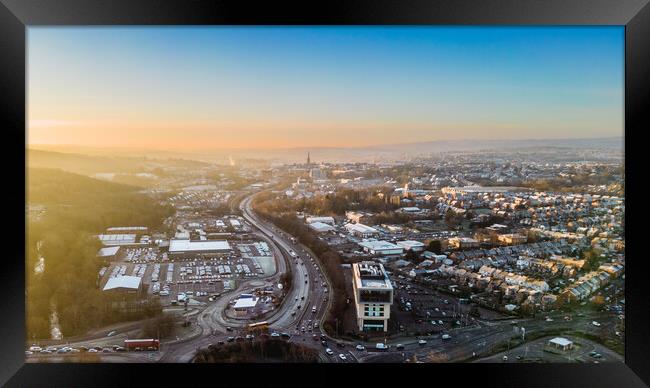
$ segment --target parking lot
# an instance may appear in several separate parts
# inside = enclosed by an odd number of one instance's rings
[[[549,347],[548,342],[552,337],[546,337],[535,340],[515,348],[475,361],[478,362],[506,362],[510,363],[523,362],[567,362],[590,363],[615,362],[623,362],[624,360],[622,356],[602,345],[588,339],[568,336],[566,337],[573,341],[575,346],[570,350],[560,350]]]
[[[394,302],[391,312],[394,328],[403,333],[410,334],[438,333],[455,328],[472,325],[477,317],[471,314],[473,308],[467,301],[455,296],[446,294],[414,282],[405,277],[396,276],[392,279],[395,283]],[[498,313],[478,307],[474,309],[474,313],[478,313],[483,320],[503,317]]]
[[[259,262],[264,260],[273,261],[273,257],[254,257],[250,254],[243,258],[237,251],[228,255],[197,255],[195,260],[189,258],[185,260],[175,259],[169,260],[166,253],[162,253],[153,248],[129,248],[120,253],[120,261],[114,262],[100,271],[99,289],[103,288],[109,278],[119,276],[136,276],[141,278],[147,293],[151,295],[159,295],[163,305],[177,304],[179,293],[201,301],[208,301],[210,297],[234,288],[238,280],[242,280],[259,278],[265,275],[271,266]],[[247,247],[247,252],[260,254],[261,250],[255,251]]]

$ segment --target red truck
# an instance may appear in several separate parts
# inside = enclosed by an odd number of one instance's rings
[[[127,350],[159,350],[160,343],[158,339],[132,339],[130,340],[124,340],[124,345]]]

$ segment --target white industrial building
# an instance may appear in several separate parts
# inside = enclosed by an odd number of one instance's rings
[[[313,230],[318,233],[324,233],[335,230],[332,226],[325,223],[319,222],[314,222],[309,224],[309,228]]]
[[[260,299],[250,294],[241,294],[233,306],[234,312],[235,310],[235,315],[240,316],[245,316],[251,309],[255,308],[259,300]]]
[[[365,238],[371,237],[379,234],[378,230],[360,223],[353,224],[349,223],[344,226],[347,231],[351,234],[358,237]]]
[[[412,250],[415,252],[420,252],[424,251],[425,245],[424,243],[417,241],[409,240],[405,240],[407,241],[398,241],[397,244],[398,245],[404,248],[404,250],[409,251],[407,250]]]
[[[137,276],[118,276],[109,278],[103,288],[103,291],[123,291],[131,293],[135,293],[140,289],[141,283],[141,278]]]
[[[180,239],[170,239],[169,252],[172,254],[199,253],[214,253],[231,251],[231,248],[229,244],[226,240],[213,240],[193,241],[186,239],[178,240]]]
[[[137,234],[101,234],[97,236],[104,246],[111,246],[132,245],[137,245],[136,240]]]
[[[116,255],[118,252],[120,248],[120,246],[111,246],[107,247],[104,247],[98,250],[97,257],[99,257],[105,259],[113,259]]]
[[[353,278],[352,278],[358,328],[361,331],[387,331],[388,327],[387,324],[390,317],[390,309],[393,299],[393,288],[389,278],[381,264],[370,261],[364,261],[352,265]]]
[[[386,241],[372,240],[367,240],[359,243],[360,246],[367,252],[374,255],[399,255],[403,253],[404,249],[400,246]]]
[[[316,223],[316,222],[321,223],[332,225],[334,225],[335,221],[333,217],[327,216],[317,217],[319,216],[309,216],[311,217],[307,217],[305,221],[309,224]]]

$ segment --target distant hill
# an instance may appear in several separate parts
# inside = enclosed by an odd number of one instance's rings
[[[171,166],[184,167],[190,167],[194,166],[199,167],[206,166],[206,163],[197,161],[180,159],[154,159],[143,157],[131,157],[121,156],[117,157],[109,156],[89,155],[74,153],[67,153],[32,149],[28,149],[27,154],[27,166],[31,168],[53,168],[86,175],[90,175],[98,173],[134,173],[152,170],[157,167],[167,167]]]
[[[59,169],[39,168],[28,168],[26,177],[27,183],[27,201],[42,204],[59,204],[90,205],[96,202],[100,198],[106,198],[108,195],[116,197],[127,195],[140,190],[140,188],[132,186],[95,179],[83,175],[67,172]]]
[[[614,152],[618,150],[623,154],[623,137],[611,137],[607,138],[579,139],[557,139],[449,140],[427,141],[412,143],[390,144],[362,147],[303,147],[268,150],[260,149],[207,149],[191,151],[187,150],[149,150],[78,148],[77,152],[82,152],[98,159],[84,159],[79,162],[88,163],[86,169],[95,168],[95,172],[110,171],[106,167],[102,171],[96,170],[104,163],[117,163],[125,169],[132,165],[145,162],[172,163],[198,163],[202,161],[210,163],[229,164],[231,159],[237,165],[249,159],[285,162],[299,162],[306,161],[308,151],[313,162],[369,162],[387,160],[403,160],[413,157],[438,153],[488,150],[497,151],[502,150],[507,151],[536,148],[579,149],[592,149],[605,150]],[[52,155],[39,155],[39,160],[47,159],[48,163],[65,163]],[[77,162],[67,162],[67,168],[59,167],[72,171],[78,171]],[[159,159],[141,158],[142,154]],[[120,157],[110,157],[106,155],[115,155]]]
[[[43,223],[48,226],[44,230],[62,228],[98,232],[109,226],[130,225],[141,225],[154,228],[159,227],[163,219],[174,213],[170,206],[163,206],[157,201],[141,192],[141,188],[124,184],[105,181],[57,169],[29,168],[27,172],[27,203],[32,204],[44,205],[46,209],[46,217]]]

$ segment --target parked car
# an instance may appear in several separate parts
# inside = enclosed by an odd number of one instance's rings
[[[356,346],[356,349],[360,351],[364,351],[365,349],[366,348],[362,345],[360,344]]]
[[[345,355],[343,354],[339,354],[339,358],[344,361],[348,360],[347,359]]]
[[[334,353],[330,348],[326,348],[325,350],[328,355],[333,355]]]

